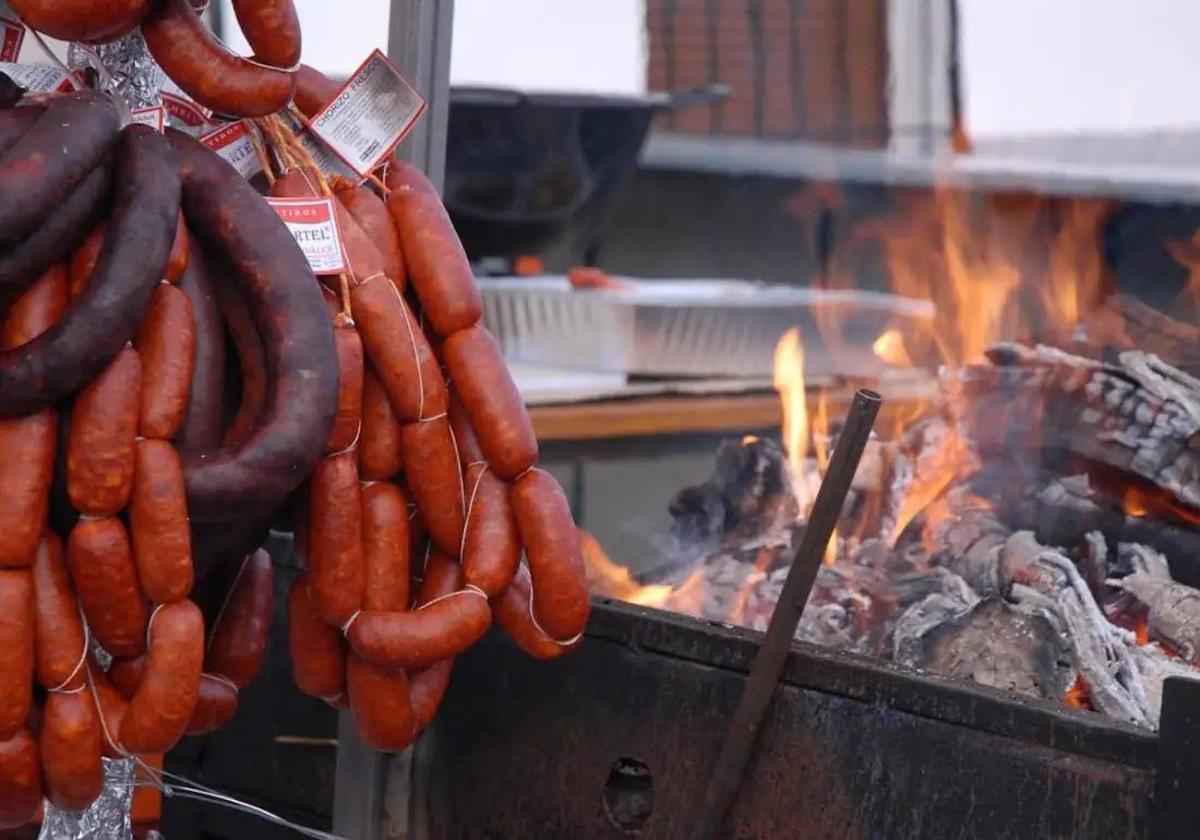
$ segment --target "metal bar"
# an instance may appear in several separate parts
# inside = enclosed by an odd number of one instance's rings
[[[454,5],[454,0],[392,0],[389,28],[388,55],[427,100],[429,109],[397,151],[401,158],[423,170],[440,190],[444,178],[447,128],[449,109],[449,77]]]
[[[333,833],[341,837],[373,840],[381,836],[385,769],[384,756],[368,747],[358,736],[352,716],[346,711],[339,715],[333,815]]]
[[[859,389],[854,398],[827,472],[819,490],[808,522],[767,629],[765,638],[755,657],[750,673],[705,794],[693,840],[714,840],[722,835],[722,824],[737,791],[752,751],[764,716],[776,689],[799,622],[821,564],[825,550],[839,519],[844,502],[882,402],[878,393]]]
[[[1200,682],[1185,678],[1173,677],[1165,680],[1163,687],[1151,831],[1151,840],[1167,840],[1195,835],[1200,820],[1200,724]]]

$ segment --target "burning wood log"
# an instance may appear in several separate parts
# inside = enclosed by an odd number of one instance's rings
[[[1200,592],[1173,580],[1165,557],[1146,546],[1124,545],[1120,548],[1134,567],[1133,573],[1119,579],[1110,579],[1108,583],[1131,595],[1147,612],[1148,626],[1151,637],[1163,640],[1187,662],[1195,664],[1200,653]]]

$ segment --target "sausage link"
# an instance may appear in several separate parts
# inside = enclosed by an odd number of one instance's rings
[[[382,269],[398,291],[404,292],[407,280],[407,275],[399,238],[393,225],[385,203],[375,192],[365,185],[358,185],[344,180],[340,183],[335,183],[335,194],[338,200],[351,215],[378,250],[382,259]]]
[[[57,424],[54,410],[49,409],[24,417],[0,419],[0,559],[0,568],[28,566],[31,562],[47,518],[51,485],[53,480],[57,445]]]
[[[368,366],[364,372],[362,404],[362,424],[358,449],[361,478],[370,481],[384,481],[399,473],[403,467],[402,428],[393,411],[385,391],[373,369]]]
[[[28,26],[51,37],[62,40],[99,43],[119,39],[134,29],[150,10],[154,0],[48,0],[12,0],[10,5]]]
[[[268,637],[273,616],[274,572],[269,554],[261,549],[247,557],[214,624],[208,646],[205,664],[207,672],[226,678],[240,689],[250,684],[261,670],[266,654]]]
[[[449,398],[448,414],[461,462],[465,467],[482,462],[486,460],[465,408],[455,388],[451,386]]]
[[[190,255],[188,263],[179,287],[187,296],[192,306],[195,347],[193,371],[185,415],[174,441],[181,451],[212,448],[220,445],[222,433],[225,372],[225,336],[208,259],[196,246]]]
[[[351,292],[352,308],[367,356],[387,393],[394,411],[401,422],[410,422],[439,415],[447,410],[447,388],[436,357],[415,316],[395,287],[382,276],[357,285]]]
[[[69,265],[69,282],[70,296],[72,300],[78,298],[87,288],[99,258],[100,253],[107,236],[108,223],[105,219],[95,224],[87,236],[72,252]]]
[[[493,614],[496,622],[519,648],[535,658],[547,660],[556,658],[572,650],[579,645],[582,639],[577,639],[569,644],[562,644],[554,640],[538,627],[532,617],[531,607],[532,589],[528,568],[521,564],[509,588],[492,601]]]
[[[363,552],[365,576],[363,609],[378,611],[400,611],[408,609],[410,602],[410,554],[409,513],[405,497],[398,487],[388,482],[377,482],[362,489]]]
[[[112,516],[124,508],[129,501],[133,485],[134,455],[142,378],[142,367],[137,351],[126,347],[103,373],[78,396],[73,407],[67,454],[67,472],[68,492],[72,503],[79,512],[91,516]]]
[[[140,588],[128,538],[124,527],[117,518],[81,519],[70,532],[67,544],[67,562],[79,601],[93,636],[107,652],[119,657],[135,657],[144,651],[148,611]]]
[[[124,757],[117,741],[121,725],[128,708],[128,702],[111,682],[107,673],[96,664],[94,660],[89,660],[88,667],[89,686],[99,714],[103,738],[102,751],[105,758],[119,758]]]
[[[486,633],[491,621],[491,611],[486,600],[474,591],[462,590],[441,600],[411,612],[362,612],[350,626],[347,635],[351,650],[365,660],[381,666],[394,666],[409,669],[424,669],[442,660],[455,657],[474,644]]]
[[[352,446],[359,437],[362,417],[364,364],[362,342],[352,322],[347,322],[339,315],[335,320],[335,340],[339,371],[339,391],[337,412],[326,451],[333,453],[340,452]]]
[[[309,473],[324,451],[336,410],[337,374],[333,332],[315,277],[286,226],[238,172],[193,138],[170,129],[168,135],[179,156],[183,175],[183,205],[191,233],[224,263],[236,267],[237,286],[261,338],[271,379],[262,423],[245,443],[237,447],[185,453],[184,464],[190,514],[195,521],[224,521],[244,516],[246,511],[275,509]]]
[[[9,739],[24,727],[30,711],[33,686],[34,658],[35,610],[32,574],[27,570],[0,571],[0,739]]]
[[[60,263],[52,266],[12,302],[0,325],[0,350],[11,350],[28,343],[57,323],[69,307],[70,299],[69,285],[66,266]]]
[[[169,751],[184,733],[197,705],[204,653],[204,635],[203,616],[195,604],[187,600],[159,607],[149,628],[148,657],[144,675],[121,724],[119,741],[128,751],[136,753],[161,753]]]
[[[311,574],[306,572],[297,577],[290,590],[288,628],[290,658],[295,681],[300,690],[307,695],[324,699],[338,698],[343,692],[345,684],[346,658],[344,641],[340,630],[322,620],[316,612],[311,595]]]
[[[402,484],[397,484],[405,500],[408,511],[410,542],[410,570],[413,577],[419,577],[424,574],[424,567],[430,547],[428,530],[413,499],[410,491]]]
[[[346,673],[347,692],[351,711],[360,737],[373,749],[392,752],[403,750],[412,744],[417,734],[416,723],[410,700],[408,679],[403,669],[395,667],[380,667],[351,654],[348,658]]]
[[[28,730],[21,728],[5,740],[0,741],[0,830],[16,829],[33,821],[36,817],[43,799],[42,773],[37,743]]]
[[[222,114],[237,117],[265,116],[286,107],[294,91],[294,77],[292,73],[253,63],[232,53],[208,29],[193,10],[189,0],[162,0],[143,22],[142,33],[151,54],[168,76],[198,103]]]
[[[257,60],[276,67],[285,69],[294,68],[300,60],[301,48],[301,29],[293,0],[231,0],[240,27]]]
[[[216,283],[216,293],[219,307],[240,367],[242,389],[240,401],[236,412],[224,434],[223,441],[226,446],[239,446],[249,439],[262,418],[267,399],[267,377],[265,353],[259,334],[241,297],[230,281],[223,278]]]
[[[137,442],[135,452],[135,475],[129,511],[129,522],[134,556],[142,589],[153,604],[170,603],[189,597],[194,580],[191,539],[180,458],[173,446],[165,440],[144,439]]]
[[[108,670],[107,675],[113,686],[124,698],[129,699],[133,697],[141,683],[144,676],[147,659],[145,654],[137,657],[126,659],[117,658],[113,660]]]
[[[294,98],[294,104],[305,116],[311,118],[327,104],[333,100],[342,86],[308,64],[300,64],[296,72],[296,86]]]
[[[0,352],[0,416],[17,416],[48,407],[95,379],[133,337],[166,266],[179,206],[179,170],[173,155],[164,138],[147,125],[132,124],[123,130],[117,153],[116,195],[108,232],[89,285],[58,324],[21,348]]]
[[[531,421],[520,394],[512,380],[498,344],[483,326],[475,326],[456,333],[444,341],[443,350],[455,391],[459,395],[483,453],[498,476],[506,481],[512,481],[536,463],[538,448]]]
[[[32,570],[35,599],[35,653],[37,677],[43,688],[70,691],[82,688],[86,676],[83,666],[85,635],[78,604],[72,591],[60,539],[52,531],[46,530],[39,543]]]
[[[449,554],[456,555],[461,549],[465,518],[463,476],[448,420],[444,416],[436,419],[404,426],[402,433],[405,477],[422,519],[435,545]]]
[[[323,458],[312,477],[309,525],[310,529],[309,567],[312,574],[312,598],[318,614],[329,623],[341,627],[362,607],[364,582],[362,534],[362,505],[355,453],[348,452]]]
[[[424,730],[431,722],[436,714],[448,685],[454,663],[454,659],[447,659],[412,674],[409,681],[410,697],[418,733]],[[417,606],[421,606],[461,588],[464,581],[463,571],[459,564],[440,552],[431,552],[417,599]]]
[[[186,411],[196,357],[196,338],[192,306],[188,296],[180,289],[167,284],[160,284],[153,297],[145,319],[135,338],[134,346],[142,363],[144,373],[140,404],[138,429],[140,436],[168,441],[176,435]]]
[[[544,631],[554,639],[566,642],[584,631],[590,611],[586,573],[580,551],[579,537],[564,493],[555,478],[541,469],[534,469],[522,476],[513,486],[512,497],[518,528],[528,561],[532,581],[534,616]]]
[[[196,708],[186,730],[186,734],[194,736],[207,734],[221,728],[233,718],[237,710],[238,690],[226,679],[206,673],[202,674]]]
[[[183,214],[180,212],[177,217],[175,236],[172,245],[166,270],[164,274],[164,279],[171,283],[177,283],[183,276],[190,258],[190,236],[186,226]]]
[[[402,186],[392,192],[387,202],[388,209],[399,236],[410,283],[416,292],[424,312],[435,333],[444,337],[478,323],[482,316],[482,301],[467,257],[441,200],[432,188]],[[424,177],[414,173],[410,176],[416,180]]]
[[[463,572],[467,583],[480,588],[490,599],[500,595],[510,584],[520,563],[521,545],[510,495],[510,486],[496,478],[485,463],[469,467],[466,474],[467,511],[461,556]]]
[[[45,112],[45,105],[25,105],[21,107],[5,107],[0,113],[0,155],[7,153],[33,126]],[[20,95],[24,96],[24,89],[16,86],[6,74],[0,74],[4,77],[0,82],[0,87],[4,88],[5,99],[9,94],[9,84],[15,86]]]
[[[39,740],[46,798],[57,807],[70,811],[84,810],[99,797],[103,783],[102,750],[102,734],[99,716],[92,696],[86,691],[70,693],[51,693],[45,701]]]

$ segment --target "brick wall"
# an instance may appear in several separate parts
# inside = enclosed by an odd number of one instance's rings
[[[682,89],[717,81],[732,87],[732,96],[722,104],[684,111],[664,119],[658,129],[691,134],[743,135],[824,141],[861,146],[881,146],[887,144],[887,73],[885,0],[648,0],[649,63],[648,72],[651,90]]]

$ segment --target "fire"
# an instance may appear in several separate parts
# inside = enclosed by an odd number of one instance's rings
[[[1064,704],[1072,708],[1084,710],[1091,710],[1090,690],[1088,685],[1081,675],[1077,675],[1076,679],[1063,698]]]
[[[1136,642],[1139,646],[1144,646],[1150,643],[1149,632],[1149,624],[1148,617],[1144,616],[1137,621],[1135,626]]]
[[[899,367],[914,367],[906,349],[902,335],[896,328],[889,328],[872,344],[872,350],[877,357],[887,363]]]

